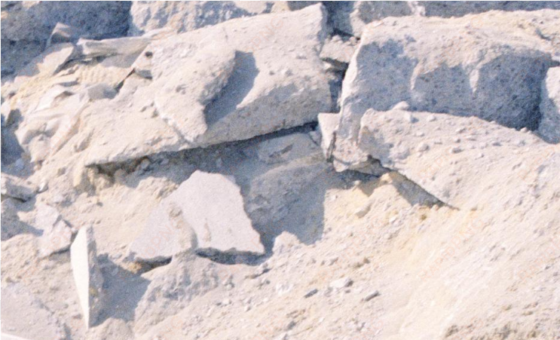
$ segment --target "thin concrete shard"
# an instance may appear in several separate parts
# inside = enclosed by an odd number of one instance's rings
[[[80,229],[71,247],[71,263],[75,282],[86,328],[93,326],[97,319],[101,310],[104,293],[103,288],[103,278],[97,263],[96,243],[94,237],[93,227],[89,226]]]
[[[218,251],[224,253],[241,253],[264,254],[264,247],[261,243],[259,234],[253,228],[252,223],[244,209],[243,197],[237,184],[229,177],[219,174],[213,174],[197,171],[170,196],[181,210],[184,219],[197,235],[197,250]]]

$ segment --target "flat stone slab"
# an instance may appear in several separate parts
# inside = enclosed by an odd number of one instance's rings
[[[264,254],[264,247],[260,242],[260,236],[254,229],[251,221],[244,210],[244,202],[239,187],[232,178],[219,174],[213,174],[197,171],[174,192],[170,197],[181,210],[184,219],[197,235],[197,250],[214,250],[225,253],[243,253]]]

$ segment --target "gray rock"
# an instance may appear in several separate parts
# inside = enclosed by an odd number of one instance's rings
[[[422,112],[411,112],[396,110],[385,112],[369,110],[362,118],[358,147],[368,155],[381,161],[383,166],[397,171],[443,202],[454,207],[468,209],[473,202],[473,197],[478,199],[478,204],[484,204],[484,199],[496,198],[500,187],[507,188],[513,177],[520,183],[529,183],[543,161],[558,151],[534,135],[514,130],[474,117],[457,117],[440,113],[435,120],[429,118],[434,114]],[[421,142],[426,143],[430,148],[417,149]],[[461,138],[457,139],[457,130],[462,131]],[[459,146],[462,152],[450,152]],[[476,159],[476,166],[472,166],[472,161]]]
[[[257,1],[255,2],[239,2],[223,1],[217,2],[207,1],[185,2],[164,2],[142,1],[134,1],[130,11],[129,28],[128,35],[133,36],[140,35],[148,31],[161,28],[170,28],[179,33],[195,30],[207,26],[215,25],[232,19],[257,15],[271,12],[274,2]]]
[[[318,55],[326,34],[326,17],[320,4],[294,12],[264,15],[241,20],[235,20],[156,41],[148,46],[139,60],[145,57],[145,65],[149,65],[153,81],[145,92],[133,96],[133,101],[154,102],[158,115],[149,120],[139,118],[143,113],[125,114],[110,112],[112,129],[100,128],[92,140],[92,147],[87,161],[88,165],[127,161],[152,153],[208,146],[225,142],[247,139],[282,129],[301,125],[316,120],[317,114],[331,108],[329,83],[324,74],[322,62]],[[142,138],[135,138],[137,131],[147,130],[144,125],[152,127],[157,124],[167,131],[157,134],[148,130]],[[157,138],[158,143],[154,145],[146,141]],[[158,120],[166,124],[166,128],[153,120]]]
[[[541,102],[540,109],[542,115],[538,131],[541,137],[548,142],[553,143],[560,143],[560,67],[552,68],[548,70],[546,79],[543,83],[542,88]]]
[[[329,13],[329,18],[332,23],[334,28],[350,35],[361,37],[364,27],[371,22],[382,19],[386,17],[393,17],[406,16],[412,14],[412,10],[407,2],[389,1],[336,1],[330,2],[328,1],[324,3]]]
[[[97,255],[96,244],[92,225],[80,229],[71,246],[71,261],[73,274],[80,304],[82,308],[83,318],[86,328],[94,326],[103,307],[105,293],[103,287],[103,277],[97,262]]]
[[[337,170],[348,169],[348,165],[366,161],[365,155],[360,153],[355,146],[361,117],[368,108],[381,111],[388,110],[400,102],[407,102],[411,110],[444,113],[462,116],[473,115],[511,127],[536,129],[539,118],[540,86],[547,70],[553,64],[551,43],[531,30],[525,29],[515,23],[525,21],[519,14],[500,13],[491,13],[468,17],[448,19],[408,17],[385,19],[379,22],[370,24],[350,65],[343,85],[341,117],[334,153]]]
[[[27,339],[45,339],[62,340],[67,338],[65,332],[65,325],[56,317],[54,313],[50,310],[26,287],[20,283],[15,283],[2,286],[2,307],[1,311],[3,332],[1,336],[1,340],[8,339],[18,340]],[[5,334],[4,331],[8,331],[9,335]]]
[[[7,174],[2,174],[1,183],[1,190],[2,200],[7,197],[9,197],[23,201],[31,200],[36,195],[37,189],[35,185],[23,179]]]

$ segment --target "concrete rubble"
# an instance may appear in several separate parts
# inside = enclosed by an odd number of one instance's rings
[[[120,2],[3,2],[2,7],[2,226],[1,241],[2,339],[190,339],[488,339],[557,339],[560,318],[560,148],[560,2],[367,2],[272,1]]]

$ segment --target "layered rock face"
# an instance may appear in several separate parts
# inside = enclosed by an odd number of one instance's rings
[[[556,339],[560,322],[560,142],[560,7],[558,2],[209,2],[2,2],[2,330],[1,339],[360,339]]]

